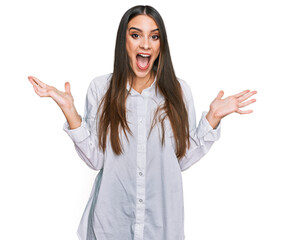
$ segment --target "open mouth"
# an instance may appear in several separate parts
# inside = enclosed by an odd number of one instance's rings
[[[138,54],[137,54],[136,58],[136,62],[139,69],[144,70],[145,70],[149,67],[150,63],[151,54],[150,56],[150,54],[140,53]]]

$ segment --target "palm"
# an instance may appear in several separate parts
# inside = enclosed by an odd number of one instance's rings
[[[66,82],[65,85],[65,92],[60,91],[54,87],[52,86],[50,86],[42,82],[38,79],[34,77],[30,76],[28,78],[29,80],[32,84],[36,93],[41,97],[50,97],[62,108],[68,108],[72,106],[74,101],[73,97],[71,94],[70,90],[70,86],[69,82]]]
[[[257,93],[257,91],[244,90],[245,91],[243,91],[239,93],[228,97],[224,99],[222,99],[224,92],[222,91],[219,92],[218,96],[214,99],[210,105],[210,107],[215,114],[215,117],[220,118],[222,118],[231,113],[236,112],[240,114],[245,114],[253,112],[252,110],[243,110],[245,111],[238,109],[244,107],[256,101],[256,99],[252,99],[248,101],[244,102],[247,99],[251,96]]]

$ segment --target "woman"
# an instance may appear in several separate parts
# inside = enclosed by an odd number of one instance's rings
[[[223,92],[221,90],[211,104],[209,112],[203,112],[201,119],[197,128],[195,110],[190,86],[183,80],[177,78],[172,65],[165,27],[160,14],[153,8],[149,6],[135,6],[127,11],[122,18],[117,33],[113,73],[104,75],[91,80],[87,93],[85,107],[85,113],[83,118],[78,114],[74,105],[69,82],[65,83],[64,93],[32,76],[28,77],[38,95],[42,97],[51,97],[61,108],[66,118],[63,128],[71,138],[80,157],[91,168],[100,171],[97,175],[77,232],[80,240],[92,240],[114,239],[179,240],[185,239],[184,232],[184,213],[183,192],[181,172],[186,170],[204,156],[220,136],[222,118],[231,113],[236,112],[242,114],[252,113],[252,110],[243,111],[238,109],[253,103],[255,99],[243,102],[257,92],[246,90],[222,100]]]

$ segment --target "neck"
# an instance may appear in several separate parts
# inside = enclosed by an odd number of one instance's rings
[[[143,89],[148,88],[154,81],[154,74],[151,74],[151,73],[146,76],[142,78],[135,77],[134,80],[132,88],[136,90],[137,92],[141,93]]]

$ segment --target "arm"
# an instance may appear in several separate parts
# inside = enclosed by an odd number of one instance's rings
[[[204,156],[209,150],[212,146],[214,142],[220,138],[221,124],[221,119],[230,114],[235,112],[241,114],[249,114],[253,112],[253,110],[243,110],[239,109],[256,102],[256,99],[252,99],[247,101],[244,101],[258,92],[256,91],[245,90],[236,94],[227,97],[223,100],[224,91],[219,91],[218,95],[211,103],[209,112],[203,112],[201,119],[197,128],[196,127],[195,119],[196,119],[194,104],[190,86],[184,81],[181,81],[187,105],[189,119],[190,133],[190,149],[187,151],[185,156],[180,161],[180,165],[182,172],[188,168]]]
[[[186,150],[186,155],[178,161],[182,172],[190,167],[204,156],[210,149],[214,143],[216,141],[220,138],[221,128],[221,120],[215,128],[212,127],[206,117],[208,112],[203,111],[201,118],[197,127],[196,126],[196,116],[194,103],[192,93],[190,87],[185,81],[182,86],[185,96],[186,101],[186,105],[188,112],[188,116],[190,131],[190,148]]]
[[[95,170],[99,170],[103,168],[104,163],[103,162],[103,153],[99,150],[98,143],[98,138],[96,128],[97,121],[96,118],[96,114],[98,107],[98,96],[96,87],[94,81],[92,81],[89,86],[87,91],[85,103],[84,115],[83,119],[79,114],[79,116],[82,120],[79,127],[75,128],[70,128],[68,117],[63,126],[63,130],[67,133],[74,143],[75,149],[78,154],[83,161],[91,168]]]

